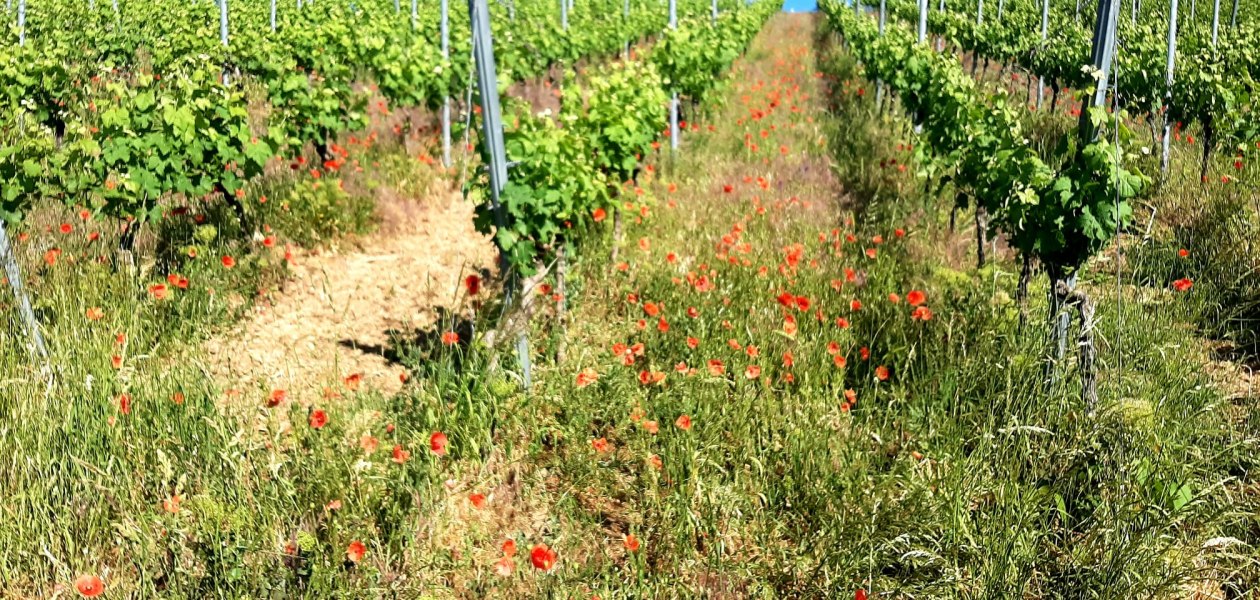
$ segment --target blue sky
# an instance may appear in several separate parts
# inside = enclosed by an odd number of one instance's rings
[[[817,0],[784,0],[783,10],[787,12],[811,12],[817,10]]]

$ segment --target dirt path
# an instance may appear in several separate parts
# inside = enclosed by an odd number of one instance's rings
[[[401,389],[404,368],[385,357],[391,330],[409,331],[433,324],[438,307],[449,306],[466,275],[493,261],[493,245],[472,228],[472,206],[454,190],[442,189],[422,200],[405,199],[380,202],[381,230],[339,250],[294,255],[290,278],[270,302],[259,302],[242,324],[207,343],[208,367],[222,387],[248,394],[284,388],[295,401],[321,398],[326,387],[333,386],[352,375],[362,375],[361,389],[375,389],[389,395]]]

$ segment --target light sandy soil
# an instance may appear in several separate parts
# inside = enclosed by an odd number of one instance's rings
[[[294,401],[318,400],[326,387],[334,387],[350,375],[362,374],[361,387],[391,394],[401,390],[404,368],[386,358],[390,330],[410,331],[434,324],[438,307],[449,307],[456,299],[464,277],[493,262],[493,245],[473,229],[473,206],[456,191],[443,187],[421,199],[382,198],[377,204],[382,223],[380,231],[333,250],[294,254],[289,278],[269,302],[259,302],[242,323],[207,343],[208,367],[223,388],[237,390],[244,399],[275,389],[284,389]]]

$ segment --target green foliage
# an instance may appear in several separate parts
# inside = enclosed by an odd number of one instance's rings
[[[1065,142],[1052,156],[1038,156],[1022,131],[1020,121],[1003,96],[983,93],[953,55],[937,53],[928,44],[919,44],[904,30],[892,28],[881,37],[872,20],[858,17],[837,2],[824,2],[823,9],[833,24],[849,40],[852,50],[865,66],[868,77],[882,81],[900,96],[902,104],[923,128],[922,135],[936,155],[929,157],[962,193],[961,202],[973,201],[988,211],[991,226],[1003,230],[1014,247],[1051,265],[1073,271],[1107,245],[1133,216],[1128,202],[1149,187],[1149,179],[1128,167],[1133,161],[1122,161],[1108,135],[1081,147]],[[1097,108],[1088,113],[1096,132],[1118,127],[1120,119]],[[1122,129],[1120,139],[1127,145],[1130,135]]]
[[[546,115],[530,115],[527,107],[516,105],[512,114],[513,126],[504,130],[507,159],[513,165],[500,199],[504,222],[500,228],[490,194],[488,174],[484,174],[470,184],[479,194],[476,223],[478,230],[484,233],[494,233],[496,243],[510,265],[519,273],[532,273],[537,262],[544,259],[569,237],[567,232],[586,223],[595,207],[607,206],[609,186],[603,173],[597,169],[588,141],[572,129],[573,118],[565,118],[563,128],[559,119]]]
[[[601,73],[589,77],[577,101],[585,104],[573,125],[574,130],[591,144],[597,166],[612,179],[614,185],[626,182],[634,176],[642,159],[650,153],[652,143],[666,124],[664,108],[668,99],[662,86],[662,80],[651,63],[630,62],[615,64]]]

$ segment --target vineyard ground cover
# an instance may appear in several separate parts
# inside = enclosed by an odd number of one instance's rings
[[[535,386],[525,392],[460,330],[403,336],[390,356],[410,380],[398,389],[348,368],[287,389],[267,381],[223,389],[200,352],[168,353],[190,324],[231,321],[283,258],[280,248],[225,266],[220,239],[200,242],[211,263],[177,303],[144,298],[105,265],[93,265],[94,248],[70,245],[34,271],[46,279],[54,352],[73,359],[54,396],[8,351],[0,359],[0,393],[17,392],[0,427],[1,452],[0,479],[15,487],[0,523],[0,592],[22,596],[65,595],[77,574],[99,574],[110,597],[842,597],[870,588],[874,597],[1175,597],[1256,589],[1255,561],[1229,539],[1256,546],[1255,400],[1225,398],[1201,372],[1208,358],[1186,325],[1212,298],[1157,289],[1099,317],[1104,349],[1101,415],[1084,416],[1071,378],[1047,392],[1039,375],[1043,328],[1020,332],[1012,297],[1016,270],[1004,256],[978,272],[939,249],[967,242],[966,230],[948,231],[948,203],[925,193],[915,174],[910,128],[893,110],[878,118],[868,84],[809,15],[778,15],[771,21],[700,119],[674,163],[654,153],[624,211],[627,242],[611,266],[607,235],[593,236],[573,266],[567,330],[552,323],[557,299],[541,294]],[[383,216],[382,232],[351,252],[298,258],[299,296],[318,304],[318,318],[298,304],[286,332],[335,325],[333,336],[360,340],[394,324],[371,310],[414,312],[421,260],[382,275],[399,253],[446,254],[438,295],[487,297],[458,283],[474,245],[465,204],[413,215],[410,198],[430,189],[427,179],[373,178],[412,172],[386,163],[345,184],[353,196],[372,188],[421,190],[395,201],[387,190],[373,198],[410,216]],[[220,353],[228,360],[299,343],[263,320]],[[59,234],[55,218],[26,251],[32,264]],[[435,235],[415,237],[410,217],[434,216]],[[1032,293],[1032,311],[1045,313],[1044,284]],[[563,335],[569,359],[549,361]],[[1108,289],[1107,271],[1096,267],[1096,289]]]
[[[981,517],[977,529],[952,523],[930,536],[935,542],[926,555],[958,557],[957,551],[939,542],[965,529],[989,555],[990,567],[968,563],[967,573],[989,572],[971,584],[931,591],[911,580],[917,567],[894,576],[903,590],[950,597],[970,594],[1076,596],[1230,597],[1254,593],[1260,568],[1244,553],[1225,551],[1218,543],[1255,545],[1256,484],[1243,450],[1256,440],[1256,399],[1239,364],[1221,358],[1217,343],[1197,337],[1194,326],[1204,312],[1219,308],[1220,295],[1210,287],[1201,291],[1196,277],[1192,294],[1173,291],[1173,280],[1200,272],[1202,261],[1222,262],[1224,236],[1144,242],[1139,230],[1123,237],[1124,255],[1107,252],[1090,263],[1081,286],[1098,300],[1096,335],[1104,341],[1100,381],[1112,398],[1087,435],[1071,434],[1082,407],[1067,390],[1046,394],[1043,381],[1034,371],[1045,351],[1046,330],[1042,319],[1030,319],[1031,330],[1021,330],[1012,300],[1019,271],[1010,254],[998,252],[989,266],[972,275],[998,320],[979,325],[985,310],[973,305],[966,319],[1004,341],[993,371],[1004,382],[996,385],[1014,405],[996,399],[980,404],[1009,422],[991,425],[990,436],[1001,450],[983,470],[1010,474],[1012,482],[977,487],[984,492],[966,508],[973,520],[986,513],[1013,530],[988,538]],[[949,195],[924,194],[922,183],[891,186],[880,179],[901,179],[899,162],[881,159],[879,168],[853,168],[871,149],[858,147],[838,163],[852,170],[840,176],[848,190],[876,190],[926,218],[915,230],[948,231],[942,211],[951,204]],[[880,118],[869,100],[873,83],[852,78],[840,94],[850,102],[850,111],[839,114],[876,123],[896,140],[911,137],[895,101]],[[983,344],[973,338],[964,358],[956,354],[949,368],[930,371],[941,380],[985,362]],[[1031,315],[1047,314],[1045,280],[1033,280]],[[1044,435],[1056,437],[1017,451],[1008,446],[1011,437]],[[924,231],[933,242],[918,258],[929,264],[939,260],[944,241]],[[1217,452],[1234,457],[1224,462],[1171,459],[1169,452],[1186,456]],[[942,443],[950,419],[969,420],[957,408],[951,417],[931,422]],[[844,80],[858,73],[842,54],[836,71]],[[956,401],[981,392],[982,385],[951,389]],[[1036,398],[1056,406],[1018,408],[1019,397]],[[1105,464],[1112,482],[1099,482],[1092,473]],[[967,458],[947,469],[969,471],[964,463],[977,458],[972,445]],[[1106,538],[1110,528],[1127,532],[1124,541]],[[1143,522],[1134,515],[1153,510],[1162,516]],[[1141,458],[1153,444],[1158,448],[1156,461]],[[899,548],[909,555],[920,550],[911,542]],[[1135,501],[1133,516],[1118,508]],[[856,135],[840,142],[842,156]],[[1189,259],[1178,256],[1178,248],[1189,248]],[[992,548],[1004,548],[1004,557],[992,556]],[[1115,552],[1127,565],[1106,558]],[[1019,493],[1022,482],[1035,487]],[[1122,278],[1117,298],[1117,267]],[[1198,416],[1186,421],[1187,409]],[[1080,579],[1083,568],[1094,574]]]
[[[1260,250],[1248,241],[1254,237],[1260,209],[1253,199],[1260,186],[1260,171],[1256,169],[1258,148],[1245,145],[1222,149],[1210,155],[1205,178],[1202,174],[1203,144],[1202,127],[1193,123],[1174,128],[1170,149],[1170,171],[1136,208],[1135,225],[1122,242],[1125,252],[1117,258],[1116,248],[1106,252],[1107,259],[1126,266],[1137,284],[1165,288],[1181,277],[1190,277],[1209,300],[1193,319],[1200,332],[1225,360],[1220,362],[1220,372],[1232,374],[1221,382],[1241,391],[1249,390],[1260,349],[1260,291],[1251,277],[1240,277],[1238,273],[1251,273],[1260,263]],[[1046,106],[1039,112],[1030,103],[1023,119],[1033,142],[1041,148],[1052,147],[1075,129],[1080,107],[1079,100],[1065,92],[1052,107],[1048,94]],[[1015,66],[1003,73],[1001,64],[991,60],[986,71],[982,66],[974,73],[991,89],[1003,89],[1013,98],[1023,101],[1035,87],[1036,77]],[[1149,151],[1141,156],[1141,168],[1147,172],[1157,172],[1162,134],[1153,130],[1147,118],[1129,120],[1128,124]],[[969,73],[976,55],[965,51],[959,56]],[[1200,249],[1186,257],[1176,256],[1179,250],[1193,246]]]

